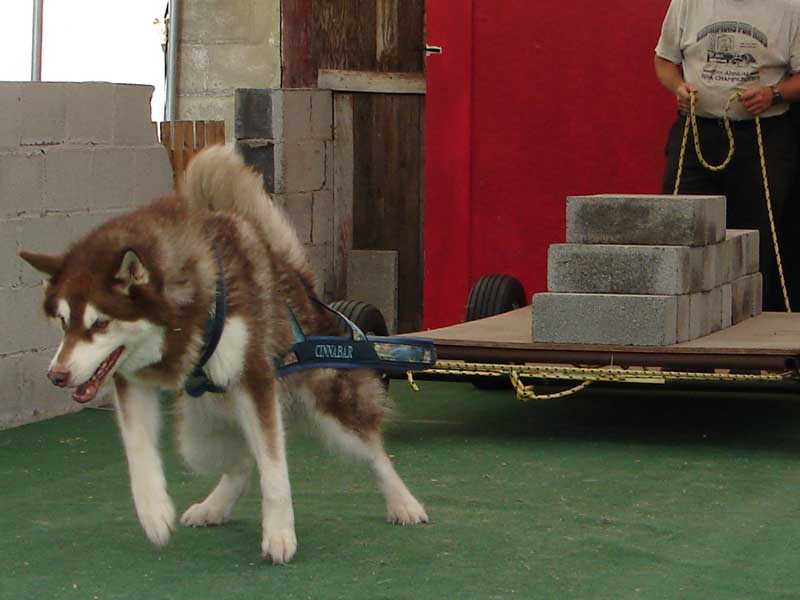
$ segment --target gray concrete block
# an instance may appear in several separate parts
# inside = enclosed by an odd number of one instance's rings
[[[42,307],[44,298],[42,285],[32,287],[0,288],[0,305],[3,309],[0,313],[0,331],[4,331],[0,344],[0,354],[9,354],[52,347],[58,344],[60,337],[52,326],[44,316]]]
[[[155,129],[152,123],[151,112],[151,98],[154,91],[153,87],[148,85],[116,84],[114,88],[112,143],[117,146],[148,146],[158,143]]]
[[[94,151],[90,146],[71,146],[59,145],[44,148],[45,160],[45,207],[49,210],[86,210],[92,205],[92,194],[94,190],[92,183]]]
[[[576,196],[567,198],[567,242],[590,244],[634,244],[657,245],[700,246],[718,243],[725,239],[725,198],[721,196],[614,195]]]
[[[280,119],[275,119],[276,112],[280,114],[283,98],[272,89],[258,89],[240,88],[235,91],[235,112],[234,131],[236,140],[248,140],[252,139],[265,140],[282,140],[282,125]]]
[[[65,84],[66,90],[66,127],[65,140],[71,144],[111,144],[114,130],[114,103],[115,85],[110,83],[88,82]]]
[[[347,292],[346,299],[363,301],[374,305],[382,312],[390,334],[397,333],[398,297],[398,251],[357,250],[348,251],[347,284]]]
[[[681,343],[691,339],[691,294],[677,295],[676,338],[676,342]]]
[[[726,232],[726,240],[730,247],[730,271],[728,281],[732,281],[746,275],[758,272],[759,268],[759,241],[760,239],[758,230],[737,230],[731,229]]]
[[[334,298],[335,286],[336,284],[334,275],[333,264],[333,251],[331,245],[327,244],[325,245],[307,245],[306,250],[308,254],[310,263],[316,275],[319,289],[325,302],[330,302],[339,298]]]
[[[322,190],[326,183],[326,145],[324,141],[309,140],[300,142],[280,144],[276,145],[275,191],[290,193]]]
[[[19,249],[37,253],[52,254],[63,254],[77,238],[73,222],[76,216],[67,214],[52,213],[42,217],[29,218],[21,220],[18,225],[19,231]],[[47,277],[39,273],[19,258],[21,265],[21,283],[25,286],[37,285]]]
[[[276,166],[278,166],[276,159],[276,152],[275,143],[270,141],[241,140],[236,143],[237,150],[242,156],[246,164],[250,166],[262,175],[264,188],[267,192],[273,193],[282,192],[283,190],[276,190]]]
[[[312,138],[312,90],[301,88],[279,90],[283,102],[281,119],[283,123],[281,141],[291,144],[308,140]]]
[[[45,145],[61,143],[65,141],[66,135],[66,84],[45,82],[30,82],[22,84],[21,88],[22,128],[21,145]]]
[[[334,214],[334,199],[332,191],[313,192],[312,239],[313,244],[328,244],[333,242]]]
[[[173,174],[168,155],[164,146],[160,144],[155,144],[150,146],[143,146],[135,148],[135,164],[134,168],[132,198],[134,205],[142,205],[158,198],[173,194]]]
[[[313,198],[311,193],[297,193],[293,194],[281,194],[273,196],[273,201],[284,210],[295,230],[302,244],[310,244],[312,241],[312,232]]]
[[[44,157],[42,151],[37,149],[27,149],[7,154],[0,154],[0,219],[24,214],[40,213],[44,206]]]
[[[550,246],[548,253],[548,290],[554,292],[643,294],[661,295],[686,294],[713,288],[720,266],[717,258],[720,244],[701,247],[592,244],[555,244]]]
[[[732,283],[732,323],[735,324],[758,314],[762,313],[762,277],[760,273],[756,273],[735,279]]]
[[[17,255],[19,250],[18,245],[20,224],[20,220],[4,220],[0,222],[0,286],[10,286],[19,284],[21,273],[21,260]]]
[[[732,317],[733,301],[732,283],[727,283],[720,286],[721,292],[721,328],[724,329],[730,327],[733,323]]]
[[[14,148],[20,145],[22,136],[22,84],[14,82],[0,82],[0,115],[3,115],[0,119],[0,151],[5,149]]]
[[[333,93],[329,90],[312,90],[311,95],[311,127],[310,136],[314,139],[329,140],[333,140]]]
[[[136,173],[137,156],[142,148],[130,147],[96,147],[93,156],[92,189],[90,193],[90,209],[128,208],[134,204],[134,192],[137,188]]]
[[[655,295],[540,293],[533,296],[533,340],[538,342],[584,344],[633,345],[670,345],[676,343],[678,327],[677,321],[678,311],[677,296]]]

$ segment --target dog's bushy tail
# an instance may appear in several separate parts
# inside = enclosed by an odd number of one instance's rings
[[[272,250],[299,271],[307,269],[306,257],[301,243],[283,211],[273,204],[271,197],[264,190],[261,177],[246,165],[234,148],[220,145],[210,147],[197,154],[189,164],[181,190],[193,206],[211,210],[233,212],[253,222],[263,231]]]

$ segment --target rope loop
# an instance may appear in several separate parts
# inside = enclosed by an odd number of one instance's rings
[[[702,155],[696,116],[696,92],[690,92],[690,110],[685,122],[673,194],[678,196],[685,157],[685,152],[691,126],[695,151],[699,161],[704,168],[714,172],[722,171],[729,165],[733,157],[735,149],[735,141],[728,114],[733,101],[740,97],[741,92],[736,91],[727,100],[723,114],[723,124],[725,128],[729,146],[728,154],[720,165],[710,165]],[[755,115],[755,123],[764,191],[773,245],[786,312],[792,312],[786,284],[773,212],[768,178],[766,166],[760,115]]]

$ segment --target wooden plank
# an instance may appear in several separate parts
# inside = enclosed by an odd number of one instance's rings
[[[384,73],[365,71],[319,69],[318,87],[338,91],[374,93],[391,94],[417,94],[424,95],[426,91],[425,76],[419,73],[388,72]]]
[[[167,149],[171,163],[173,159],[173,155],[172,140],[170,122],[165,121],[160,123],[160,136],[161,144]]]
[[[375,46],[375,31],[376,21],[374,0],[314,0],[312,39],[312,60],[317,69],[344,69],[375,70],[377,66]]]
[[[282,87],[310,87],[315,84],[317,68],[312,56],[312,36],[314,25],[314,0],[282,0],[282,34],[281,38],[282,48],[281,56],[282,60]]]
[[[376,59],[378,64],[385,65],[395,64],[398,60],[399,42],[399,0],[376,0]]]
[[[368,250],[394,250],[398,252],[398,331],[413,331],[421,326],[422,268],[422,210],[423,206],[421,113],[424,98],[420,96],[357,94],[354,101],[354,156],[353,211],[353,248]]]
[[[335,281],[334,290],[334,297],[343,299],[346,293],[348,253],[353,247],[353,205],[354,163],[353,104],[353,96],[349,94],[334,94],[334,236],[333,261]]]
[[[211,130],[211,135],[208,137],[210,138],[207,145],[212,145],[225,144],[225,134],[224,121],[214,121],[209,123]]]
[[[185,143],[184,138],[185,131],[178,121],[171,122],[173,146],[173,168],[175,184],[177,188],[185,168],[185,162],[186,158],[184,154]]]
[[[182,166],[182,171],[179,175],[182,177],[184,172],[195,153],[194,132],[194,121],[181,121],[179,126],[183,129],[183,151],[184,163]]]
[[[195,148],[199,150],[203,148],[207,145],[207,141],[206,136],[208,121],[195,121]]]
[[[735,355],[757,353],[767,355],[800,355],[800,313],[764,313],[730,327],[691,341],[669,346],[635,346],[568,344],[551,344],[532,341],[531,324],[531,308],[529,306],[496,316],[418,333],[423,337],[451,344],[488,348],[510,348],[540,350],[591,350],[615,354],[619,353],[652,354],[705,354],[711,352]]]

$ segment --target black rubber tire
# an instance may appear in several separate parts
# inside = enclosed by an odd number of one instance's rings
[[[353,300],[340,300],[330,304],[331,307],[339,312],[356,324],[364,333],[370,335],[387,336],[388,332],[384,317],[378,308],[371,304],[364,302]]]
[[[469,294],[464,322],[476,320],[504,313],[528,305],[527,298],[523,285],[517,279],[511,276],[502,274],[492,274],[481,277],[472,287]]]
[[[388,331],[384,317],[378,308],[371,304],[365,302],[353,300],[340,300],[330,304],[331,307],[336,310],[356,324],[365,334],[369,335],[388,336]],[[378,374],[385,389],[389,389],[390,379],[387,374],[379,371]]]
[[[464,322],[476,320],[504,313],[527,305],[527,298],[524,288],[519,280],[511,276],[502,274],[492,274],[481,277],[472,287],[469,294]],[[504,378],[497,379],[487,378],[473,381],[473,387],[482,390],[505,390],[511,387],[510,382]]]

